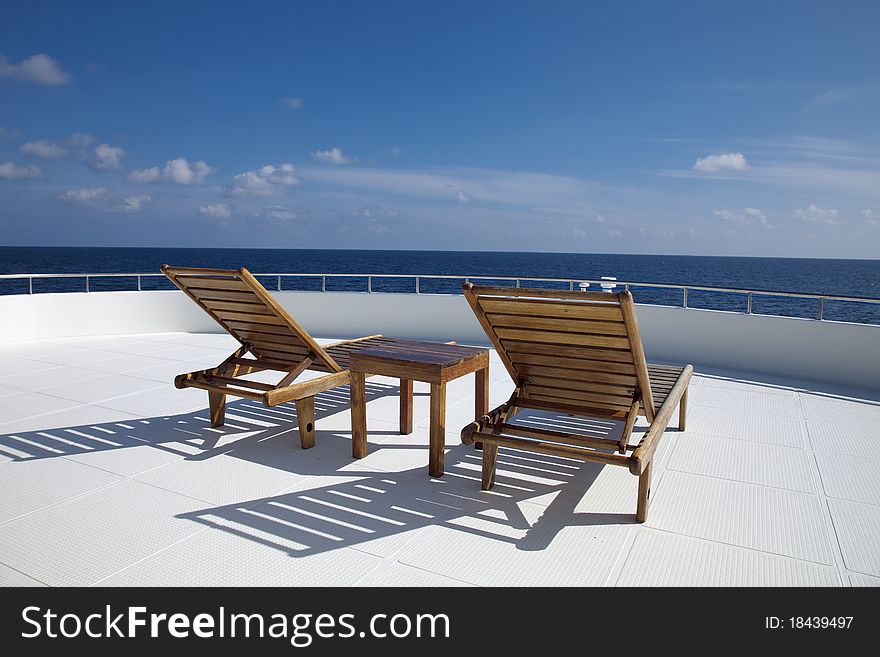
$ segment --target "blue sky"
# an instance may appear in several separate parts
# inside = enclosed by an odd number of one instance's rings
[[[880,2],[858,2],[455,2],[49,3],[5,2],[0,36],[0,243],[18,245],[232,246],[619,252],[877,258],[880,233]]]

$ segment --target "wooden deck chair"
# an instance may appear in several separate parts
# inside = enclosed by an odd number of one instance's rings
[[[461,437],[464,444],[483,443],[482,489],[493,487],[499,446],[627,467],[639,480],[636,517],[640,523],[646,521],[654,453],[675,409],[679,407],[679,429],[684,431],[688,388],[693,366],[675,367],[646,364],[632,296],[628,291],[617,294],[609,293],[475,286],[467,282],[462,291],[517,387],[509,400],[462,430]],[[515,425],[509,422],[520,409],[535,409],[580,416],[620,419],[624,425],[618,440]],[[651,425],[636,445],[628,444],[637,414],[644,414]]]
[[[226,396],[230,395],[259,401],[269,407],[291,401],[295,402],[302,449],[313,447],[315,443],[315,395],[349,383],[348,358],[353,351],[394,341],[379,335],[341,342],[323,348],[296,322],[247,269],[234,270],[174,267],[163,265],[160,269],[170,280],[235,338],[242,345],[217,367],[179,375],[175,379],[176,388],[198,387],[208,392],[211,425],[216,427],[224,425]],[[277,371],[282,377],[275,385],[240,378],[264,370]],[[297,383],[296,379],[307,370],[325,372],[325,376]]]

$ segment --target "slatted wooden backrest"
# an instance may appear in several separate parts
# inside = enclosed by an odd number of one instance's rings
[[[522,388],[523,397],[537,401],[584,408],[597,415],[621,416],[629,411],[635,399],[640,398],[649,420],[653,420],[653,398],[632,297],[628,291],[619,294],[466,285],[463,292],[511,376]]]
[[[259,359],[292,366],[298,363],[311,353],[315,361],[314,369],[325,369],[333,373],[343,370],[314,340],[272,297],[247,269],[230,270],[174,267],[163,265],[161,269],[169,279],[243,345],[248,346],[252,354]]]

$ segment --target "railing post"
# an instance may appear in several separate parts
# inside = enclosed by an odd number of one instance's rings
[[[137,291],[142,291],[142,286],[141,277],[139,274],[137,277]]]
[[[688,308],[688,289],[687,287],[683,287],[683,308]]]
[[[824,308],[824,297],[819,297],[818,318],[819,320],[823,320]]]
[[[746,313],[748,314],[752,314],[752,307],[753,299],[752,294],[750,291],[747,295],[747,308]]]
[[[420,280],[419,276],[415,276],[415,292],[416,294],[420,294]]]
[[[322,279],[321,290],[322,292],[326,292],[326,275],[322,275]]]
[[[29,277],[28,280],[29,285],[28,286],[28,292],[29,294],[33,294],[33,277]]]
[[[516,279],[515,283],[515,287],[518,288],[522,287],[521,286],[521,282],[520,279]]]
[[[574,291],[574,282],[575,281],[571,280],[569,282],[569,291]]]
[[[368,276],[367,279],[367,291],[368,293],[372,293],[372,276]]]
[[[281,284],[281,275],[278,275],[277,278],[277,291],[281,291],[282,287],[281,289],[282,282]]]
[[[85,277],[85,291],[86,293],[90,292],[89,277],[87,274]]]

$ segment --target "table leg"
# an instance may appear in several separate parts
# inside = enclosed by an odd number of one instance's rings
[[[412,433],[413,429],[413,381],[408,379],[400,379],[400,398],[399,402],[400,406],[399,429],[401,435],[408,435]]]
[[[364,458],[367,454],[366,398],[365,385],[365,373],[351,372],[351,382],[350,386],[352,429],[352,456],[357,459]]]
[[[430,434],[429,475],[433,477],[441,477],[444,473],[445,422],[446,408],[446,384],[431,384],[430,413]]]
[[[489,386],[488,367],[476,371],[475,376],[475,419],[479,421],[480,418],[488,413],[489,391]],[[481,442],[475,441],[474,446],[476,450],[480,450],[484,447]]]

